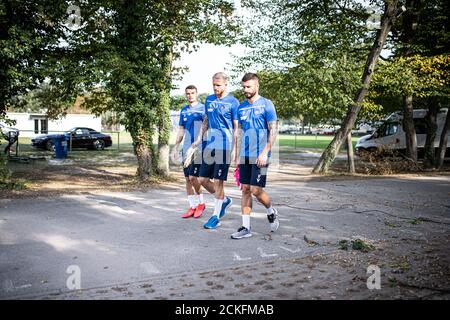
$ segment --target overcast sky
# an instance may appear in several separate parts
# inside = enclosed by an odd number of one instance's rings
[[[182,55],[180,60],[174,64],[177,66],[187,66],[190,70],[183,75],[182,81],[177,81],[173,84],[178,85],[178,89],[172,90],[172,94],[183,94],[186,86],[193,84],[198,88],[199,93],[212,93],[212,75],[217,72],[224,72],[229,73],[230,68],[233,61],[232,54],[238,55],[242,55],[246,49],[243,46],[237,45],[231,47],[221,46],[215,46],[210,44],[206,44],[201,46],[199,50],[190,54],[186,53]]]

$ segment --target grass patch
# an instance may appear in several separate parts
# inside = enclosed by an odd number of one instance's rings
[[[403,271],[408,271],[410,268],[410,266],[408,262],[400,262],[402,263],[397,263],[390,265],[391,268]]]
[[[422,223],[422,219],[418,218],[412,220],[409,222],[413,225],[418,225]]]
[[[359,250],[363,252],[368,252],[374,250],[375,248],[373,245],[369,244],[364,241],[360,239],[354,239],[356,240],[352,240],[352,249],[355,250]]]
[[[349,248],[349,241],[347,240],[342,240],[338,242],[339,249],[344,250],[346,250],[346,252]]]
[[[26,184],[20,181],[11,181],[13,182],[5,183],[1,182],[0,185],[0,190],[23,190],[27,189]]]
[[[333,136],[307,135],[278,135],[278,142],[280,147],[308,148],[319,149],[323,150],[327,147],[334,137]],[[359,137],[352,138],[353,147],[355,147],[357,141]],[[345,146],[341,147],[345,149]]]
[[[369,244],[364,241],[360,239],[355,239],[350,242],[347,240],[340,240],[337,245],[338,245],[339,249],[344,250],[348,250],[350,247],[354,250],[356,250],[364,252],[368,252],[374,250],[375,248],[373,245]]]
[[[384,223],[385,225],[391,228],[396,228],[399,226],[397,225],[392,222],[385,220]]]

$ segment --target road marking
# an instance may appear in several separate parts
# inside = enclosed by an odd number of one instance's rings
[[[24,285],[14,287],[17,289],[23,289],[28,288],[33,286],[30,284],[26,284]]]
[[[27,284],[18,286],[14,286],[12,280],[4,280],[3,285],[3,287],[6,292],[10,292],[19,289],[23,289],[28,288],[33,286],[31,284]]]
[[[234,252],[234,254],[233,252],[234,256],[233,260],[236,261],[244,261],[251,260],[251,257],[241,258],[238,254]]]
[[[294,250],[281,246],[279,246],[280,248],[292,253],[296,253],[301,251],[301,248],[298,248]]]
[[[257,249],[260,254],[261,257],[274,257],[279,255],[275,253],[271,254],[268,254],[264,252],[262,248],[258,247]]]

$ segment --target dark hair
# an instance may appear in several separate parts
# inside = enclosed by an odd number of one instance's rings
[[[242,79],[242,82],[246,82],[250,80],[257,80],[259,83],[259,78],[257,74],[255,73],[246,73]]]
[[[189,89],[195,89],[193,90],[198,91],[196,86],[192,85],[188,85],[185,89],[185,91]]]

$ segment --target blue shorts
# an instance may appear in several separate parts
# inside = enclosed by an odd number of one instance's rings
[[[216,179],[226,181],[231,161],[231,151],[227,150],[213,149],[205,149],[203,153],[202,162],[200,169],[200,177],[205,177],[211,179]]]
[[[266,184],[267,173],[269,164],[265,166],[260,168],[255,164],[256,160],[255,158],[250,159],[249,157],[244,157],[246,158],[241,158],[241,162],[239,165],[240,183],[259,187],[264,188]]]
[[[191,176],[198,177],[199,177],[200,170],[201,164],[199,164],[191,163],[187,168],[183,168],[184,176],[187,177]]]

